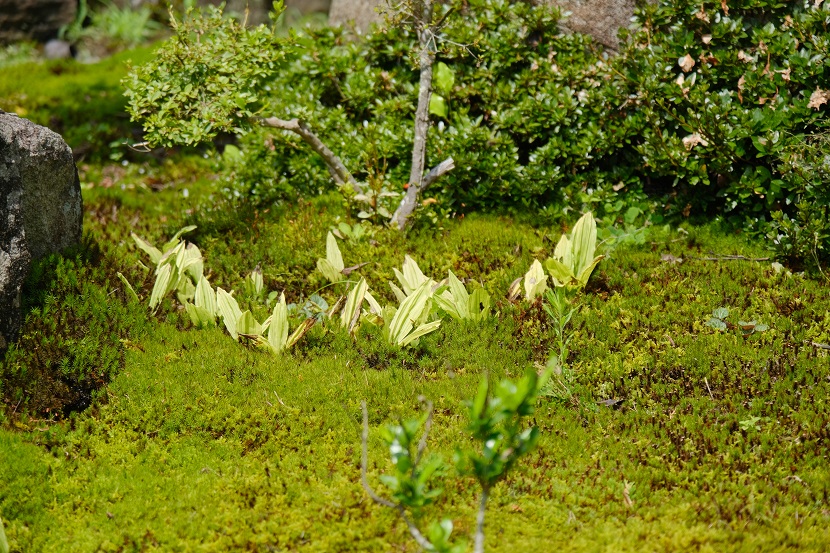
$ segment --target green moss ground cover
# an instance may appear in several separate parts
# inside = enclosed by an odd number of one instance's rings
[[[140,172],[109,167],[86,174],[87,248],[100,254],[75,257],[72,270],[39,280],[41,294],[89,324],[100,324],[80,306],[92,304],[129,328],[114,326],[114,336],[91,337],[119,354],[106,386],[95,390],[93,407],[55,422],[38,413],[34,403],[15,406],[6,400],[0,464],[0,508],[13,551],[289,551],[416,550],[394,513],[370,503],[359,484],[360,400],[368,400],[372,428],[417,412],[420,393],[436,401],[434,447],[448,455],[465,442],[463,400],[473,395],[481,373],[517,376],[530,364],[544,362],[553,341],[552,329],[540,306],[497,300],[495,317],[476,325],[447,321],[412,350],[392,351],[375,332],[364,330],[355,342],[332,325],[315,327],[292,353],[278,357],[241,346],[219,329],[195,331],[170,301],[154,316],[126,297],[113,271],[123,270],[146,299],[152,285],[127,234],[132,229],[159,243],[187,221],[201,225],[193,235],[217,284],[240,289],[246,273],[260,263],[269,289],[284,289],[297,302],[326,285],[313,264],[323,254],[325,230],[342,214],[338,198],[326,197],[288,207],[227,215],[227,209],[202,210],[210,185],[194,168],[190,177],[156,192],[149,185],[165,167]],[[724,254],[763,258],[764,250],[712,226],[650,231],[645,245],[618,247],[603,261],[584,295],[584,307],[574,320],[571,353],[575,394],[567,401],[543,398],[535,420],[543,432],[539,448],[494,492],[486,529],[489,550],[660,551],[751,551],[826,550],[830,520],[828,454],[830,373],[827,352],[808,343],[830,340],[829,296],[822,283],[777,273],[768,262],[701,259]],[[445,230],[420,230],[405,238],[393,232],[379,232],[370,240],[341,243],[346,263],[370,262],[359,271],[381,295],[406,251],[432,276],[448,270],[482,284],[498,299],[534,258],[549,255],[561,229],[542,229],[496,216],[476,216],[447,223]],[[452,516],[461,533],[473,530],[476,490],[472,482],[449,475],[444,496],[427,514]],[[738,331],[720,332],[704,325],[714,308],[728,306],[732,318],[765,322],[771,329],[744,337]],[[375,477],[388,466],[378,435],[370,438],[370,474]],[[36,356],[13,350],[4,364],[27,368],[38,367]],[[23,337],[37,335],[47,317],[42,309],[29,315]],[[105,172],[124,186],[100,187]],[[86,283],[81,291],[67,287],[74,274]],[[616,410],[597,403],[606,399],[624,399]],[[332,302],[338,291],[329,286],[320,292]],[[30,303],[48,303],[29,291]]]
[[[463,400],[473,397],[481,375],[517,377],[529,366],[543,366],[554,343],[554,330],[540,303],[508,302],[505,291],[537,259],[547,258],[570,219],[557,228],[493,215],[473,215],[403,234],[387,231],[340,243],[347,266],[368,262],[349,278],[365,276],[383,303],[394,300],[387,283],[408,252],[428,275],[440,279],[450,269],[470,287],[481,285],[496,299],[493,318],[474,325],[447,320],[414,349],[389,348],[378,332],[365,325],[354,341],[334,324],[317,325],[290,353],[278,357],[235,343],[222,329],[194,330],[184,312],[169,298],[154,315],[146,308],[153,276],[128,234],[133,231],[158,245],[187,223],[199,226],[189,237],[202,250],[211,284],[242,291],[244,277],[259,264],[268,290],[285,290],[289,302],[302,303],[316,291],[332,304],[346,285],[332,286],[314,269],[331,225],[348,218],[338,196],[329,195],[259,210],[223,203],[211,164],[199,157],[177,157],[124,165],[81,164],[86,214],[84,242],[77,250],[38,263],[23,292],[27,319],[20,340],[0,364],[0,509],[12,551],[417,551],[396,513],[371,503],[360,486],[360,401],[368,401],[370,418],[370,482],[390,467],[377,428],[418,411],[420,394],[436,401],[432,447],[448,457],[467,441]],[[610,248],[581,297],[583,307],[573,318],[569,363],[574,376],[569,397],[542,397],[534,421],[543,432],[538,448],[492,493],[486,528],[489,551],[825,551],[829,548],[830,355],[819,345],[830,343],[830,295],[825,283],[774,270],[765,248],[715,224],[676,224],[648,229],[644,243]],[[445,493],[425,517],[450,516],[461,535],[474,531],[477,490],[473,480],[445,476]],[[65,71],[43,92],[42,114],[64,95],[61,82],[92,82],[90,75],[105,74],[112,99],[124,66],[117,64]],[[718,307],[728,307],[730,323],[756,320],[770,329],[744,336],[737,327],[722,333],[704,324]],[[10,99],[24,89],[3,75],[0,108],[15,111]],[[262,319],[266,308],[242,292],[239,299]],[[133,283],[143,302],[131,301],[116,273]]]

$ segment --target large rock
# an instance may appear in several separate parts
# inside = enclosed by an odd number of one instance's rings
[[[199,5],[216,5],[225,4],[225,11],[243,14],[248,11],[247,21],[249,25],[269,24],[269,12],[272,10],[273,0],[198,0]],[[304,15],[316,12],[328,13],[331,0],[285,0],[285,6],[291,17],[297,14]]]
[[[76,244],[80,241],[82,228],[82,201],[78,177],[71,149],[58,134],[17,116],[0,111],[0,351],[5,350],[9,342],[15,339],[21,322],[20,303],[21,286],[29,271],[32,261]]]
[[[551,0],[548,2],[559,6],[564,12],[570,12],[570,16],[563,21],[562,26],[571,31],[590,35],[594,40],[615,51],[619,49],[619,41],[617,35],[620,29],[631,25],[631,21],[636,5],[636,0]]]
[[[570,12],[570,16],[565,19],[562,24],[565,29],[590,35],[598,42],[613,50],[619,47],[617,36],[619,29],[630,25],[637,0],[532,0],[537,4],[544,2],[556,5],[566,12]],[[332,25],[354,25],[356,29],[362,32],[366,31],[371,23],[379,21],[378,8],[387,6],[386,0],[332,0],[328,19]]]
[[[34,40],[44,42],[57,36],[60,29],[75,20],[78,0],[0,0],[0,44],[9,43],[22,40]]]

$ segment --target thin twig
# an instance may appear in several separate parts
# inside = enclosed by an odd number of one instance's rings
[[[373,501],[384,506],[396,509],[406,524],[413,538],[422,549],[430,551],[435,549],[433,545],[420,531],[414,523],[408,516],[404,507],[391,501],[381,497],[375,493],[368,483],[367,475],[368,455],[368,437],[369,431],[367,406],[365,400],[361,402],[363,418],[362,447],[361,470],[361,482],[364,489]]]
[[[697,257],[687,256],[687,259],[711,261],[722,261],[741,260],[755,262],[769,261],[771,259],[770,257],[758,258],[751,258],[741,255],[722,255],[724,256],[708,257]]]
[[[708,380],[705,376],[704,380],[711,399],[713,400],[711,401],[715,401],[715,398],[714,398],[708,382]]]
[[[476,530],[474,540],[474,553],[484,553],[484,540],[485,536],[484,531],[484,524],[486,508],[486,504],[488,499],[488,488],[483,488],[476,519]]]
[[[317,153],[322,157],[334,181],[339,185],[350,184],[356,193],[364,192],[360,185],[354,178],[337,155],[334,154],[304,122],[298,119],[284,120],[274,117],[260,119],[264,126],[286,130],[293,132],[299,136]]]
[[[419,399],[425,406],[427,412],[427,416],[423,433],[419,442],[414,463],[415,468],[418,465],[426,448],[428,436],[433,422],[433,402],[420,395]]]
[[[813,341],[806,341],[804,342],[817,348],[826,350],[830,350],[830,345],[822,343],[818,343]]]

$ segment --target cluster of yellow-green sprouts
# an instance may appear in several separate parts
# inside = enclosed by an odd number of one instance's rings
[[[182,229],[160,249],[134,234],[133,238],[138,247],[147,254],[155,268],[155,281],[148,304],[154,313],[169,294],[174,293],[196,327],[215,326],[220,319],[229,334],[237,341],[244,340],[278,353],[296,344],[315,323],[315,318],[305,319],[292,333],[289,328],[289,312],[284,293],[280,293],[270,316],[261,324],[250,310],[242,310],[233,293],[218,287],[214,290],[205,274],[202,254],[194,244],[183,241],[181,237],[196,228],[190,225]],[[444,315],[460,320],[481,321],[490,313],[491,298],[481,287],[470,293],[451,270],[445,280],[438,282],[426,276],[411,257],[406,255],[401,269],[393,269],[399,284],[388,283],[399,304],[382,306],[371,293],[364,277],[351,284],[347,292],[326,314],[330,319],[339,313],[340,326],[354,336],[362,322],[382,327],[384,337],[390,344],[401,347],[416,345],[421,337],[438,329]],[[329,231],[326,244],[326,257],[318,260],[317,267],[321,274],[332,283],[347,283],[346,278],[356,267],[346,268],[336,238]],[[259,296],[265,296],[265,287],[261,271],[255,270],[246,279],[245,286]],[[138,295],[123,275],[119,275],[130,295],[138,301]]]

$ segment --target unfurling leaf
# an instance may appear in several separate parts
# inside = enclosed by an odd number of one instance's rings
[[[534,260],[529,271],[525,274],[524,281],[525,298],[529,301],[533,301],[538,297],[543,294],[547,286],[546,282],[547,278],[541,263],[537,260]]]

